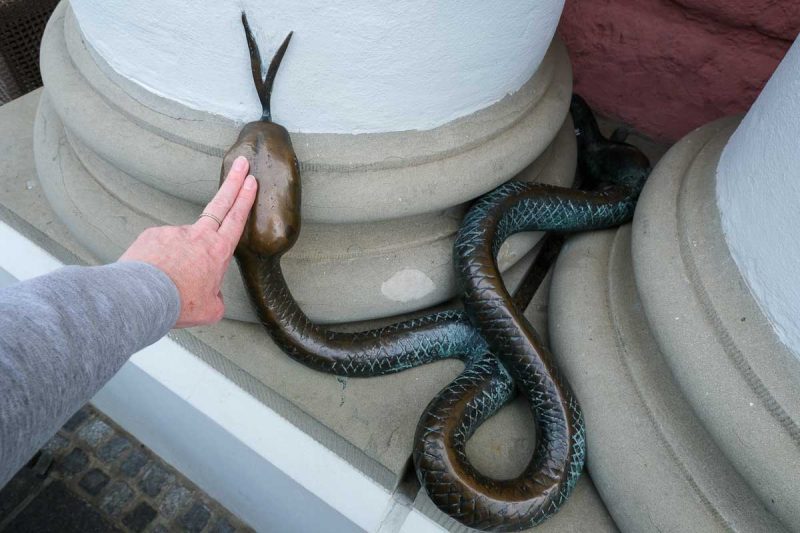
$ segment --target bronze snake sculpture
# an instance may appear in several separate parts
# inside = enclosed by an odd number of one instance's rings
[[[280,258],[295,243],[300,229],[300,174],[288,132],[270,119],[270,90],[291,34],[280,46],[263,80],[260,55],[243,13],[242,17],[251,57],[253,77],[263,108],[262,120],[245,125],[238,139],[224,157],[222,180],[236,156],[245,154],[259,183],[258,197],[235,254],[249,295],[261,322],[275,341],[292,358],[316,370],[342,376],[369,377],[393,373],[446,358],[462,359],[465,370],[428,405],[417,427],[413,457],[418,480],[440,509],[469,527],[490,530],[519,530],[538,524],[559,509],[574,488],[585,463],[585,437],[581,410],[549,353],[523,315],[526,297],[517,306],[501,281],[495,258],[501,244],[512,234],[523,231],[569,232],[606,228],[628,221],[650,168],[647,158],[632,145],[603,138],[587,105],[576,95],[571,106],[579,146],[579,167],[590,190],[571,189],[511,180],[478,200],[467,213],[455,240],[454,257],[464,308],[433,313],[382,328],[347,334],[310,322],[293,298],[281,273]],[[479,425],[508,402],[518,392],[526,396],[537,428],[536,448],[526,469],[513,480],[493,480],[481,474],[470,463],[465,454],[466,443]],[[544,271],[539,263],[539,282]]]

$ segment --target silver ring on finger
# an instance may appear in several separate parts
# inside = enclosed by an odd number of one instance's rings
[[[221,226],[222,222],[218,217],[210,213],[204,212],[199,216],[199,218],[206,217],[210,218],[215,221],[218,225],[219,226]]]

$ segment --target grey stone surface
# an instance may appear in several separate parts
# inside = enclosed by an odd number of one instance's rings
[[[148,504],[144,502],[141,502],[123,517],[122,522],[132,531],[138,533],[144,531],[147,526],[154,520],[157,515],[156,511]]]
[[[111,484],[100,502],[100,509],[112,516],[116,516],[120,515],[129,502],[133,500],[135,494],[129,485],[123,481],[116,481]]]
[[[435,212],[469,200],[511,178],[542,153],[551,142],[567,114],[571,92],[571,67],[564,47],[556,40],[536,73],[519,91],[479,112],[431,130],[354,135],[297,133],[292,137],[304,177],[304,211],[307,222],[347,222],[380,220]],[[73,16],[63,3],[51,19],[42,46],[42,71],[45,87],[62,88],[53,92],[54,104],[69,129],[79,135],[87,146],[118,168],[174,196],[198,203],[208,201],[216,187],[221,155],[235,140],[241,125],[160,99],[114,74],[88,50]]]
[[[108,462],[114,461],[131,448],[131,443],[126,437],[117,435],[112,438],[99,449],[97,453],[98,457],[101,461]]]
[[[83,426],[78,432],[78,436],[92,446],[96,446],[113,434],[113,429],[104,422],[100,420],[92,420],[92,421]]]
[[[109,483],[110,479],[108,475],[102,471],[96,468],[94,468],[86,472],[79,482],[79,486],[85,490],[89,494],[93,496],[97,496],[104,487]]]
[[[120,466],[120,470],[128,477],[136,477],[147,462],[147,457],[140,449],[133,449],[127,457],[123,461]]]
[[[282,261],[289,286],[309,316],[324,322],[342,322],[395,315],[434,305],[453,297],[457,290],[452,267],[452,244],[465,206],[457,206],[443,213],[367,224],[304,224],[299,241]],[[101,261],[114,261],[145,228],[155,225],[193,223],[202,208],[161,193],[125,175],[89,151],[71,134],[64,131],[50,104],[50,93],[46,92],[39,110],[35,140],[37,167],[43,189],[53,208],[79,240]],[[554,144],[535,162],[525,169],[520,178],[560,185],[570,185],[575,169],[575,142],[570,120],[563,126]],[[226,297],[226,317],[251,321],[256,320],[242,285],[237,265],[233,262],[222,287]],[[499,265],[503,272],[518,262],[538,241],[540,233],[514,235],[500,250]]]
[[[800,363],[780,341],[756,303],[731,258],[721,230],[714,192],[716,167],[720,154],[738,121],[727,119],[701,128],[683,139],[664,157],[652,175],[642,195],[633,226],[633,259],[636,281],[644,311],[658,345],[685,396],[718,446],[769,509],[791,530],[800,530],[800,394]]]
[[[56,434],[48,441],[42,449],[49,452],[54,453],[60,452],[65,449],[68,445],[68,440],[64,437],[60,435]]]
[[[66,456],[60,466],[63,471],[69,474],[76,474],[84,470],[89,465],[89,458],[86,452],[79,448],[75,448]]]
[[[782,525],[771,515],[721,452],[695,415],[676,384],[644,318],[634,279],[630,248],[631,227],[627,225],[620,229],[582,235],[573,238],[567,243],[558,260],[551,288],[549,322],[552,348],[583,409],[587,432],[587,464],[593,480],[616,523],[624,531],[784,531]]]
[[[186,531],[190,533],[198,533],[203,530],[208,523],[211,514],[209,509],[202,502],[198,502],[193,505],[180,517],[179,522],[184,529]]]
[[[139,486],[143,493],[151,497],[156,497],[161,492],[165,485],[169,484],[174,480],[174,476],[159,463],[151,463],[146,469],[142,477],[139,482]]]
[[[164,515],[170,518],[174,518],[183,507],[188,504],[192,497],[192,493],[185,487],[181,485],[174,485],[167,490],[159,507],[159,511]]]

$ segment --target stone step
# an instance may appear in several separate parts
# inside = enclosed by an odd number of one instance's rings
[[[632,248],[635,277],[644,312],[659,347],[688,402],[725,455],[760,497],[764,505],[779,517],[787,528],[800,531],[800,394],[800,363],[780,340],[750,292],[730,254],[721,229],[715,194],[717,162],[737,124],[737,119],[725,119],[700,128],[675,145],[655,169],[640,199],[633,225]]]
[[[587,465],[598,490],[618,526],[624,531],[784,531],[783,526],[765,507],[722,453],[695,414],[676,383],[650,331],[637,294],[630,251],[631,227],[627,225],[619,229],[580,235],[569,240],[558,260],[551,288],[549,327],[552,348],[583,409],[587,430]]]
[[[640,198],[631,228],[576,238],[568,244],[557,264],[550,303],[552,345],[586,413],[588,466],[612,515],[623,530],[698,530],[735,529],[767,531],[800,529],[800,433],[796,422],[800,419],[800,363],[782,343],[754,300],[731,257],[721,230],[715,195],[715,178],[718,159],[738,121],[725,119],[700,128],[675,145],[657,164]]]

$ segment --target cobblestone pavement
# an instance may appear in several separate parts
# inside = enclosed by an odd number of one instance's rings
[[[252,531],[223,507],[136,440],[92,407],[86,406],[75,414],[42,449],[0,492],[0,531],[18,533],[75,533],[112,532],[157,533],[176,532],[207,533],[239,533]]]

